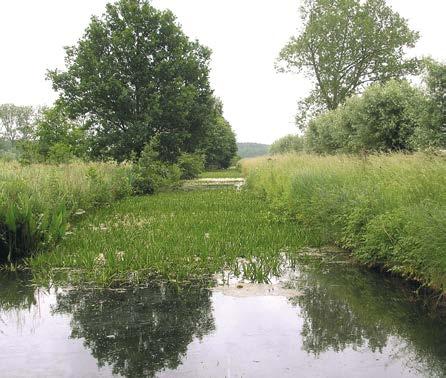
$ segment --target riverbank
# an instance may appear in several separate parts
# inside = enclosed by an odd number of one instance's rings
[[[294,221],[296,231],[305,235],[305,244],[311,246],[336,245],[349,251],[356,261],[369,267],[379,267],[408,279],[416,280],[426,286],[442,293],[446,291],[446,181],[446,160],[444,156],[395,154],[382,156],[357,157],[339,156],[324,157],[311,155],[289,155],[245,160],[241,166],[247,178],[247,189],[269,204],[278,219]]]
[[[22,165],[17,162],[0,162],[0,263],[15,262],[38,251],[51,249],[65,234],[69,226],[69,222],[75,222],[86,213],[120,200],[133,194],[131,172],[131,165],[108,163],[77,163],[57,165],[40,164]]]

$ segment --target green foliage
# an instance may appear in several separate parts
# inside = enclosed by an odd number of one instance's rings
[[[70,146],[63,143],[56,143],[50,147],[48,151],[47,157],[47,161],[50,163],[57,164],[68,163],[72,160],[74,156],[71,150]]]
[[[36,131],[36,135],[38,142],[39,153],[43,159],[53,163],[67,162],[74,157],[81,158],[86,158],[88,147],[86,134],[81,123],[77,121],[69,119],[66,111],[60,103],[54,106],[43,110],[37,121]]]
[[[159,153],[163,161],[175,161],[181,151],[195,151],[201,138],[203,138],[212,113],[212,97],[208,79],[210,50],[190,40],[183,32],[170,11],[158,11],[145,0],[120,0],[115,3],[107,5],[105,14],[101,17],[93,17],[85,33],[76,46],[66,48],[66,71],[51,70],[48,75],[60,97],[60,101],[72,118],[85,117],[85,125],[92,137],[91,155],[101,158],[112,158],[118,161],[127,159],[134,153],[140,155],[145,145],[155,134],[159,136]]]
[[[302,32],[291,40],[282,50],[279,58],[285,65],[284,70],[303,72],[314,80],[314,88],[309,98],[301,102],[303,117],[298,117],[299,126],[304,127],[309,116],[323,109],[334,110],[349,97],[370,83],[387,81],[392,78],[400,78],[409,73],[414,73],[417,68],[417,61],[403,59],[406,48],[414,46],[419,37],[417,32],[410,30],[407,21],[389,7],[384,0],[305,0],[301,8]]]
[[[32,138],[34,125],[35,110],[30,106],[19,106],[12,104],[0,104],[0,137],[1,137],[13,144],[17,141],[22,140],[28,140]]]
[[[267,155],[269,150],[269,145],[257,143],[237,143],[237,153],[240,158],[246,158]]]
[[[421,136],[429,136],[435,139],[435,135],[429,134],[430,125],[435,122],[432,118],[432,113],[428,112],[429,106],[429,100],[419,89],[412,87],[407,81],[395,81],[391,80],[385,84],[375,84],[366,89],[362,96],[355,96],[347,100],[345,104],[336,109],[325,113],[310,121],[305,137],[308,150],[319,153],[354,152],[363,152],[376,151],[380,152],[403,151],[411,151],[420,146]]]
[[[207,136],[206,145],[204,150],[206,159],[205,164],[208,169],[225,169],[229,167],[237,151],[237,147],[235,135],[229,123],[224,118],[222,115],[217,115],[214,122],[209,127]]]
[[[424,112],[421,113],[423,126],[423,130],[418,130],[415,134],[413,140],[413,144],[420,149],[446,149],[446,143],[446,65],[427,58],[424,62],[424,81],[426,88],[425,92],[427,97]]]
[[[146,145],[140,157],[132,168],[132,185],[136,194],[152,194],[161,188],[173,186],[179,182],[181,175],[181,170],[177,165],[161,161],[157,143],[154,138],[153,142]]]
[[[247,186],[277,209],[277,216],[282,219],[287,217],[295,220],[297,231],[306,234],[308,244],[315,246],[336,244],[350,251],[359,262],[367,266],[379,266],[408,278],[415,279],[432,288],[446,292],[446,235],[443,231],[446,226],[446,198],[444,188],[446,184],[446,162],[444,156],[417,155],[400,155],[372,156],[366,159],[342,156],[323,157],[299,154],[276,157],[271,160],[244,161],[244,171],[248,174]]]
[[[182,153],[178,159],[177,163],[181,171],[181,179],[192,179],[197,178],[204,169],[204,156],[201,154],[196,154]]]
[[[13,261],[31,254],[39,250],[47,250],[63,237],[66,231],[70,229],[69,220],[76,220],[83,212],[111,203],[116,200],[132,194],[132,190],[130,178],[130,167],[111,164],[74,164],[62,166],[36,165],[21,165],[17,163],[0,163],[0,262]]]
[[[165,192],[152,196],[127,199],[97,212],[78,224],[77,229],[50,253],[38,255],[30,261],[33,272],[43,280],[57,277],[53,274],[61,268],[72,272],[68,278],[72,283],[89,281],[104,285],[124,283],[152,282],[160,278],[177,282],[203,281],[207,283],[213,280],[215,275],[227,269],[233,271],[238,277],[257,282],[267,282],[270,277],[281,275],[282,251],[295,251],[302,246],[301,235],[295,232],[294,224],[272,222],[264,202],[243,191],[227,190],[199,190],[187,192]]]
[[[281,154],[293,152],[302,152],[304,149],[304,140],[302,136],[296,135],[288,135],[277,140],[270,146],[269,151],[270,154]]]

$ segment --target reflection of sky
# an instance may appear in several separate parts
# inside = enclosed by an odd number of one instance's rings
[[[285,297],[261,297],[239,298],[226,296],[220,293],[215,293],[213,298],[214,316],[217,330],[211,335],[206,336],[201,342],[197,340],[190,345],[182,366],[175,371],[165,371],[159,377],[169,377],[177,374],[182,377],[278,377],[359,377],[376,377],[380,376],[399,377],[418,376],[404,366],[404,360],[393,359],[393,347],[385,348],[383,354],[373,353],[365,348],[355,351],[349,348],[340,353],[329,351],[317,358],[302,350],[301,329],[304,321],[298,316],[299,309],[290,305]],[[392,339],[391,344],[397,344],[396,340]]]
[[[413,356],[405,350],[404,342],[394,337],[389,337],[389,343],[381,353],[373,353],[366,346],[353,350],[350,346],[339,353],[331,351],[323,352],[317,357],[303,350],[301,332],[304,321],[298,314],[303,310],[291,305],[286,298],[278,296],[233,297],[217,292],[212,297],[213,314],[215,321],[215,331],[203,337],[202,342],[196,339],[190,344],[186,355],[178,369],[159,373],[160,377],[180,376],[185,377],[281,377],[292,376],[315,377],[375,377],[379,376],[400,377],[417,376],[416,372],[406,367],[406,362]],[[0,377],[4,371],[18,377],[60,377],[111,376],[111,368],[107,366],[98,370],[97,362],[83,345],[83,339],[69,339],[71,315],[51,315],[51,309],[56,303],[56,295],[39,292],[36,305],[29,310],[12,310],[6,313],[0,312],[1,318],[5,321],[1,328],[3,332],[0,336]]]
[[[50,296],[43,293],[36,293],[37,305],[33,306],[29,310],[13,310],[6,312],[0,312],[0,317],[3,321],[0,327],[0,376],[6,373],[10,376],[15,377],[64,377],[111,376],[111,369],[107,367],[98,370],[96,359],[84,348],[82,339],[70,339],[71,329],[70,324],[71,316],[63,315],[51,315],[51,306],[56,305],[56,297],[53,292]]]

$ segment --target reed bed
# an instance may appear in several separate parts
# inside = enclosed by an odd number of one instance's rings
[[[292,154],[272,157],[249,159],[242,161],[242,170],[247,179],[247,188],[270,205],[277,218],[295,221],[295,232],[306,234],[306,245],[317,246],[334,244],[352,252],[352,256],[359,262],[370,267],[379,267],[417,281],[436,290],[446,293],[446,157],[422,154],[408,155],[401,154],[357,157],[353,156],[319,156],[300,154]]]
[[[91,209],[100,207],[127,196],[132,193],[130,170],[128,166],[109,163],[81,163],[56,166],[34,164],[36,165],[23,166],[14,162],[0,162],[0,262],[15,261],[20,258],[28,256],[39,250],[48,250],[59,240],[63,237],[70,227],[70,221],[75,220]]]

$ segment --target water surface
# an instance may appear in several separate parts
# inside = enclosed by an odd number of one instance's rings
[[[354,267],[337,258],[296,262],[281,283],[287,289],[278,291],[278,286],[263,287],[257,291],[242,283],[229,290],[213,290],[192,286],[185,287],[163,284],[131,289],[107,290],[76,288],[34,288],[23,275],[3,274],[0,279],[0,376],[15,377],[86,377],[101,376],[152,377],[288,377],[419,377],[446,376],[446,321],[439,310],[433,310],[417,302],[409,284],[404,287],[398,280]]]

